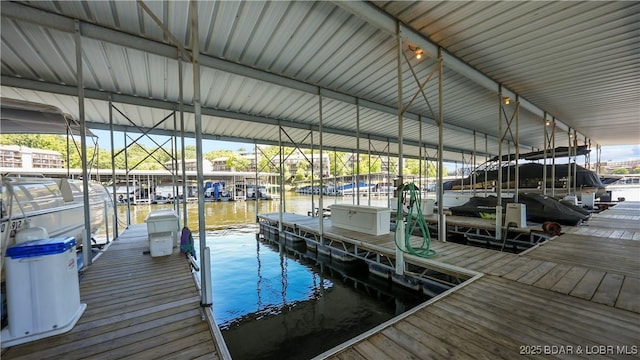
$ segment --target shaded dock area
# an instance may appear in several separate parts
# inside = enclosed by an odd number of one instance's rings
[[[531,357],[586,357],[615,358],[640,356],[640,241],[636,240],[640,231],[640,203],[625,202],[593,216],[585,225],[564,228],[565,233],[519,254],[505,253],[490,249],[433,240],[431,246],[439,255],[420,262],[439,270],[451,267],[461,272],[469,270],[479,274],[440,296],[367,332],[356,338],[322,354],[317,358],[346,359],[395,359],[399,358],[472,359],[512,358],[523,355]],[[332,241],[346,242],[381,252],[392,258],[396,252],[393,235],[372,236],[333,227],[329,219],[323,221],[323,237]],[[318,219],[286,213],[283,222],[284,231],[319,232]],[[277,214],[261,215],[262,221],[277,221]]]
[[[496,251],[486,248],[470,246],[451,242],[442,242],[432,238],[430,248],[437,252],[437,256],[428,259],[410,255],[406,256],[407,263],[428,264],[433,269],[469,278],[496,263],[507,262],[517,258],[516,254]],[[360,250],[372,251],[391,258],[395,257],[396,246],[393,232],[377,236],[370,235],[333,226],[330,219],[323,219],[323,235],[325,242],[337,251],[350,245],[355,245]],[[318,236],[319,232],[318,218],[290,213],[283,213],[283,225],[285,231],[305,236]],[[258,216],[261,220],[277,227],[279,220],[279,214],[262,214]],[[412,236],[411,243],[415,246],[419,246],[422,242],[422,237]]]
[[[80,286],[81,302],[87,304],[87,308],[75,327],[67,333],[8,348],[2,354],[2,359],[208,359],[224,359],[223,354],[228,353],[213,319],[209,311],[201,307],[198,287],[185,256],[176,247],[171,256],[151,257],[148,252],[149,246],[146,225],[130,225],[80,276]]]
[[[592,358],[595,354],[605,359],[637,354],[638,336],[640,332],[640,315],[635,313],[533,287],[497,276],[486,275],[465,286],[404,316],[379,327],[357,339],[321,356],[333,359],[396,359],[400,358],[437,359],[511,359],[523,356],[537,358],[548,358],[554,356],[561,358]]]

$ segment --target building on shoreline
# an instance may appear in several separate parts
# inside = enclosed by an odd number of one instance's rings
[[[0,167],[7,168],[19,168],[23,169],[42,168],[50,168],[59,169],[64,168],[64,159],[61,153],[51,150],[39,149],[16,145],[0,145]]]

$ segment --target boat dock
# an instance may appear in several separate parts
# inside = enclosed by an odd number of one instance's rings
[[[563,357],[590,357],[594,355],[609,358],[640,355],[640,264],[637,256],[640,245],[640,202],[625,202],[593,216],[586,225],[564,228],[565,233],[519,254],[504,253],[494,250],[434,240],[430,244],[439,255],[430,259],[417,259],[409,255],[408,263],[417,262],[440,271],[453,269],[460,273],[475,274],[460,285],[340,346],[321,354],[318,358],[354,359],[439,358],[511,358],[521,355],[537,357],[552,355]],[[341,249],[374,250],[386,257],[395,257],[394,235],[373,236],[332,227],[329,219],[323,221],[323,237],[325,242],[339,248],[336,243],[347,243]],[[318,219],[294,214],[283,214],[283,228],[285,234],[318,235]],[[259,215],[262,223],[278,227],[278,214]]]
[[[229,359],[228,350],[209,310],[201,307],[199,290],[188,261],[175,247],[171,256],[153,257],[149,256],[149,244],[146,224],[130,226],[95,259],[93,264],[80,274],[80,302],[87,304],[87,309],[71,332],[4,349],[2,359],[141,359]]]
[[[605,358],[640,355],[640,267],[637,256],[640,246],[640,203],[625,202],[593,216],[586,225],[564,228],[565,233],[518,254],[432,239],[431,247],[438,255],[427,259],[409,255],[405,258],[408,268],[427,268],[459,278],[462,283],[422,304],[319,356],[334,359],[459,358],[511,358],[521,355],[533,356],[588,357],[595,355]],[[175,248],[172,256],[150,257],[146,225],[131,225],[96,258],[80,277],[81,302],[87,303],[87,309],[75,327],[68,333],[5,349],[2,359],[123,359],[229,359],[229,353],[209,310],[201,307],[198,287],[188,262]],[[344,256],[350,253],[365,259],[377,258],[381,264],[393,268],[395,242],[392,233],[374,236],[331,226],[331,219],[324,219],[322,236],[331,256]],[[282,226],[286,241],[295,237],[317,241],[319,235],[319,219],[303,215],[284,213]],[[280,214],[260,214],[259,218],[262,231],[278,228]],[[411,241],[417,244],[422,240],[416,237]]]

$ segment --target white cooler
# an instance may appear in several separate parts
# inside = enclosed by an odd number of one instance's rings
[[[179,219],[177,214],[172,210],[157,210],[149,213],[145,220],[147,224],[148,235],[150,239],[156,234],[171,232],[173,241],[173,246],[178,246]]]
[[[6,273],[8,316],[8,327],[2,331],[2,347],[12,346],[67,332],[73,328],[86,308],[86,304],[80,304],[80,298],[76,254],[76,242],[73,237],[35,240],[29,241],[7,248],[5,265]]]

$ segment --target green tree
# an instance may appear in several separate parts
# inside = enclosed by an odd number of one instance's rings
[[[359,174],[364,175],[370,173],[377,173],[381,172],[381,160],[376,156],[369,157],[368,155],[360,155],[359,168]],[[348,175],[354,174],[355,169],[348,172]],[[355,166],[358,166],[357,162]]]
[[[111,169],[112,165],[112,159],[110,151],[98,148],[99,147],[92,147],[87,149],[87,163],[90,168]],[[69,168],[82,168],[81,155],[72,144],[72,148],[69,154]],[[66,162],[66,150],[63,154]]]
[[[203,154],[203,157],[208,160],[212,161],[218,158],[225,157],[229,157],[236,153],[235,152],[231,150],[213,150],[213,151]],[[192,158],[195,158],[195,154],[194,152],[194,157]]]
[[[308,177],[308,170],[309,166],[308,162],[304,161],[302,161],[298,163],[295,176],[295,181],[306,180]]]
[[[195,145],[187,145],[185,146],[184,157],[186,159],[195,159],[197,158],[196,153],[197,153]],[[177,156],[178,160],[182,158],[182,151],[179,151]],[[206,158],[206,153],[202,155]]]
[[[228,158],[226,164],[227,167],[233,170],[234,169],[237,171],[244,171],[248,169],[250,165],[250,161],[249,160],[242,157],[238,154],[236,153],[232,153]]]
[[[61,135],[33,134],[3,134],[0,138],[0,143],[6,145],[15,145],[33,148],[52,150],[66,153],[66,143],[67,145],[66,137]]]
[[[629,174],[629,170],[626,168],[617,168],[612,171],[612,174],[620,174],[624,175],[625,174]]]
[[[639,167],[635,167],[632,172],[634,174],[640,174],[640,165]]]
[[[342,176],[346,175],[351,171],[344,165],[348,155],[343,152],[335,152],[335,154],[330,152],[330,175],[333,176],[333,175]]]
[[[420,161],[416,159],[406,159],[404,164],[405,172],[412,175],[419,175],[423,177],[434,177],[437,175],[437,171],[436,167],[433,163],[422,161],[422,172],[420,175]]]
[[[261,171],[279,172],[279,147],[275,146],[269,146],[265,147],[261,147],[259,153],[258,169]],[[286,157],[287,152],[287,148],[283,148],[283,151]]]

